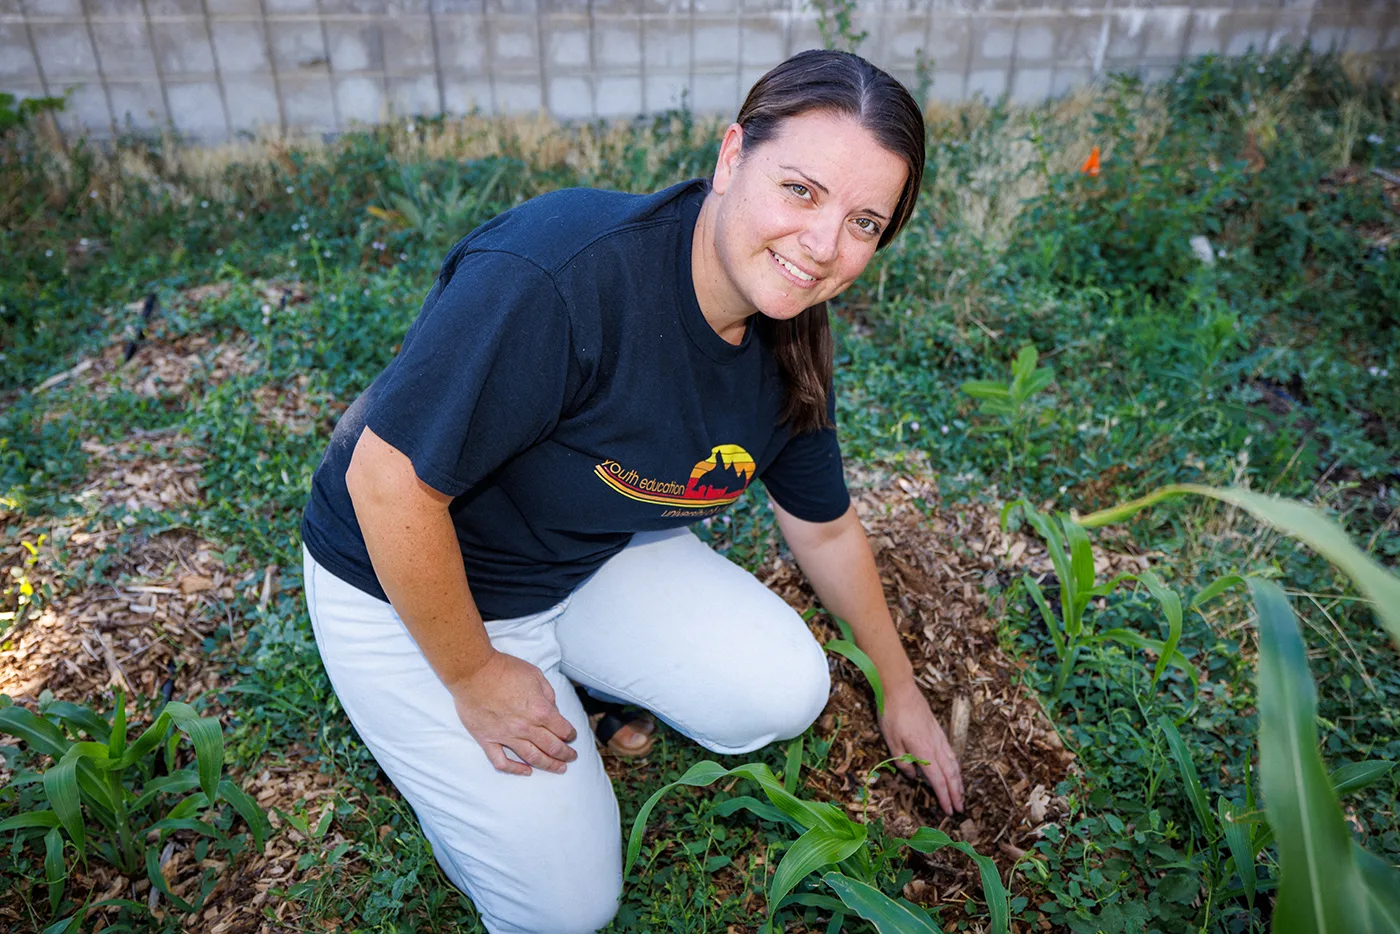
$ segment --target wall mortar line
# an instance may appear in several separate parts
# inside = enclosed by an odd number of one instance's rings
[[[140,4],[148,42],[151,48],[152,62],[160,92],[168,126],[174,127],[178,133],[173,110],[170,105],[169,94],[164,73],[156,47],[155,38],[148,7],[147,0],[140,0]]]
[[[82,5],[84,22],[94,57],[95,66],[108,112],[110,130],[114,137],[118,135],[118,131],[114,107],[105,72],[102,65],[101,54],[98,48],[87,3],[83,1]]]
[[[322,49],[328,81],[330,102],[333,123],[332,130],[337,133],[342,132],[344,128],[340,117],[334,68],[331,59],[331,53],[324,9],[322,0],[316,0],[316,12],[322,43]],[[381,57],[383,57],[383,27],[381,22],[380,31]],[[388,65],[386,60],[384,68],[387,75]],[[392,103],[389,110],[392,114]]]
[[[31,54],[35,62],[42,90],[45,97],[53,96],[39,52],[34,38],[32,25],[24,0],[20,0],[19,8]]]
[[[280,78],[280,71],[276,61],[276,57],[271,35],[271,28],[267,17],[266,0],[258,0],[262,30],[269,67],[274,86],[274,95],[277,100],[279,131],[284,137],[288,130],[286,115],[286,110]]]
[[[226,138],[231,142],[234,137],[234,131],[231,110],[228,103],[228,96],[218,52],[213,36],[208,7],[208,0],[201,0],[201,8],[203,12],[203,23],[205,36],[209,43],[214,70],[216,84],[218,88],[226,129]]]

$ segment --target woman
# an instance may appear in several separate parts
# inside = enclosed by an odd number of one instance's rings
[[[447,876],[474,900],[489,931],[543,934],[597,930],[615,914],[621,884],[619,811],[572,680],[594,694],[645,708],[713,752],[737,755],[803,732],[821,712],[830,687],[824,654],[796,612],[742,570],[710,550],[685,528],[732,503],[755,477],[765,480],[781,533],[827,609],[846,619],[883,676],[887,704],[880,724],[893,754],[914,753],[945,811],[962,809],[958,763],[916,683],[888,612],[868,544],[845,489],[832,415],[830,338],[824,303],[846,289],[909,218],[925,159],[922,114],[903,86],[855,55],[819,51],[797,55],[762,78],[725,134],[712,181],[688,182],[647,197],[578,190],[541,195],[480,227],[451,250],[397,358],[344,415],[316,476],[303,527],[307,597],[318,645],[337,696],[377,761],[413,806]]]

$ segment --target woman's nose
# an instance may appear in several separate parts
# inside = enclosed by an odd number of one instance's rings
[[[825,265],[833,261],[837,256],[841,219],[828,216],[815,218],[799,235],[798,242],[814,262]]]

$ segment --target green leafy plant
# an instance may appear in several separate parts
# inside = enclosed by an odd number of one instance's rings
[[[849,624],[840,618],[832,617],[842,635],[825,643],[824,649],[829,652],[833,652],[846,658],[856,665],[866,678],[872,689],[876,704],[878,714],[883,717],[884,707],[884,696],[882,680],[872,659],[855,644],[853,633]]]
[[[66,106],[68,95],[35,97],[19,100],[12,94],[0,92],[0,132],[22,125],[38,114],[58,112]]]
[[[1045,541],[1059,584],[1060,597],[1058,617],[1052,610],[1035,578],[1026,573],[1021,580],[1049,631],[1059,664],[1051,696],[1060,696],[1085,647],[1112,641],[1157,654],[1153,673],[1154,686],[1170,665],[1181,669],[1196,687],[1199,675],[1178,648],[1183,626],[1181,598],[1149,570],[1139,574],[1121,574],[1104,583],[1098,583],[1091,543],[1083,527],[1068,516],[1051,518],[1022,500],[1007,504],[1002,513],[1003,528],[1018,509]],[[1122,626],[1095,632],[1092,616],[1087,613],[1091,600],[1109,595],[1125,579],[1142,582],[1161,607],[1170,627],[1166,640],[1154,639]],[[1191,604],[1196,607],[1220,591],[1213,586],[1200,593]]]
[[[648,817],[665,793],[678,786],[706,787],[726,777],[746,778],[760,785],[768,803],[744,795],[714,807],[718,817],[746,809],[763,819],[786,824],[800,833],[779,862],[767,889],[769,915],[762,930],[771,933],[776,912],[788,904],[812,905],[833,911],[831,931],[840,931],[839,917],[851,912],[873,922],[882,934],[938,930],[924,910],[902,898],[889,898],[875,884],[884,855],[905,845],[925,854],[949,846],[967,854],[978,866],[994,934],[1006,934],[1009,916],[1008,896],[994,863],[965,842],[954,841],[943,832],[924,827],[908,838],[893,838],[890,847],[878,854],[872,852],[868,825],[851,820],[841,808],[830,803],[801,800],[794,795],[801,748],[798,754],[796,758],[789,752],[785,782],[780,782],[763,763],[750,763],[727,769],[709,759],[696,763],[678,779],[655,791],[638,811],[629,838],[624,873],[628,874],[639,856]],[[817,872],[822,883],[838,897],[834,898],[811,891],[797,891],[805,878]],[[918,761],[907,755],[898,760],[885,760],[870,771],[867,782],[882,768],[896,761]]]
[[[1378,761],[1357,763],[1329,774],[1319,751],[1316,723],[1317,697],[1298,623],[1282,589],[1270,580],[1248,578],[1260,636],[1257,682],[1260,714],[1259,758],[1266,817],[1272,833],[1244,834],[1232,828],[1242,816],[1222,799],[1218,806],[1221,824],[1216,826],[1197,775],[1173,723],[1162,721],[1198,821],[1209,836],[1224,835],[1245,894],[1253,899],[1255,857],[1267,843],[1276,841],[1281,869],[1274,915],[1274,931],[1400,932],[1400,872],[1353,841],[1342,813],[1338,796],[1383,776],[1394,764]],[[1082,524],[1092,527],[1119,521],[1156,502],[1186,493],[1210,497],[1245,509],[1256,518],[1310,545],[1346,573],[1371,603],[1377,618],[1400,646],[1400,581],[1353,544],[1343,530],[1317,511],[1299,503],[1242,490],[1174,484],[1133,502],[1084,517]]]
[[[857,31],[854,22],[854,15],[858,8],[858,0],[810,0],[812,6],[817,13],[817,26],[825,48],[846,51],[854,53],[868,36],[868,31]]]
[[[229,804],[246,823],[260,852],[268,830],[267,818],[256,802],[223,774],[224,748],[222,729],[217,719],[199,716],[189,705],[172,700],[135,740],[129,743],[124,694],[117,690],[110,720],[85,707],[62,701],[49,701],[40,715],[12,703],[8,696],[0,695],[0,731],[20,739],[31,752],[49,756],[53,761],[44,771],[22,771],[13,780],[14,786],[42,785],[43,805],[0,821],[0,832],[12,831],[43,840],[50,910],[57,915],[61,907],[70,847],[81,862],[95,855],[128,876],[144,874],[178,911],[193,912],[200,907],[172,893],[162,873],[159,854],[170,834],[188,830],[236,854],[241,844],[214,824],[214,809],[221,801]],[[195,767],[175,768],[183,739],[194,749]],[[165,774],[157,775],[157,763],[163,764]]]
[[[1010,382],[986,380],[971,380],[961,384],[961,391],[982,402],[980,414],[997,418],[1000,422],[977,429],[984,432],[998,432],[1004,435],[1008,471],[1014,468],[1017,455],[1023,458],[1031,451],[1030,434],[1038,409],[1038,397],[1054,380],[1054,372],[1052,367],[1038,367],[1038,352],[1032,344],[1021,349],[1012,365]]]
[[[479,186],[468,186],[455,167],[444,185],[434,185],[421,165],[411,165],[403,168],[397,177],[391,179],[389,191],[384,194],[384,205],[371,205],[366,208],[368,213],[399,228],[409,230],[430,243],[458,238],[471,229],[473,220],[491,197],[505,170],[502,165]]]

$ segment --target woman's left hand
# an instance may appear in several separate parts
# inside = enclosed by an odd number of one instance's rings
[[[918,767],[933,789],[941,807],[945,813],[961,812],[963,807],[963,787],[959,763],[943,730],[916,683],[910,681],[905,686],[886,692],[884,713],[879,719],[879,725],[892,754],[897,757],[908,753],[929,764]],[[915,763],[896,763],[901,772],[911,778],[916,778]]]

